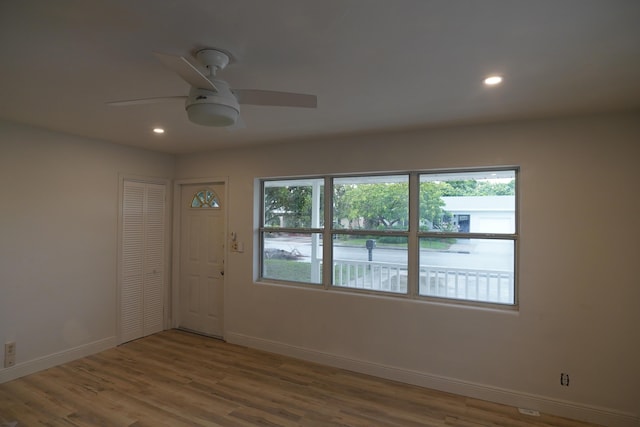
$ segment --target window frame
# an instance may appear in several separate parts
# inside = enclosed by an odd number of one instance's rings
[[[357,293],[425,301],[496,308],[504,310],[517,310],[519,306],[519,248],[520,210],[519,206],[520,190],[520,166],[496,166],[455,169],[441,169],[361,173],[343,173],[303,176],[259,178],[259,210],[259,217],[257,226],[258,246],[258,271],[255,276],[258,283],[281,284],[341,292]],[[321,283],[301,282],[263,277],[265,246],[264,234],[271,232],[296,233],[308,234],[319,233],[323,241],[333,242],[334,236],[342,235],[383,236],[399,236],[407,238],[407,292],[401,293],[357,288],[335,285],[333,274],[333,245],[322,245],[322,260]],[[489,239],[513,242],[513,303],[490,302],[425,295],[420,294],[419,286],[420,254],[419,244],[421,238],[450,238]],[[488,173],[502,171],[513,171],[515,183],[514,212],[514,233],[445,232],[441,231],[436,232],[420,230],[420,176],[433,174]],[[406,230],[389,230],[345,229],[335,228],[333,221],[333,207],[334,179],[367,177],[406,176],[408,180],[408,226]],[[297,181],[321,179],[324,187],[324,210],[323,223],[318,227],[308,227],[298,228],[265,226],[265,183],[276,181]]]
[[[319,228],[311,227],[277,227],[265,225],[265,209],[264,196],[266,187],[264,183],[271,182],[286,181],[323,180],[324,192],[324,200],[326,201],[327,191],[327,176],[307,176],[305,177],[291,177],[269,178],[260,179],[260,185],[259,208],[260,214],[258,232],[259,239],[258,268],[258,281],[268,283],[285,283],[289,285],[310,286],[314,288],[326,288],[324,278],[326,273],[323,262],[321,275],[323,279],[320,283],[304,282],[295,281],[265,277],[263,275],[265,267],[265,233],[285,233],[308,234],[311,236],[316,233],[324,237],[324,228],[326,224],[326,208],[324,209],[325,213],[323,224]],[[325,253],[323,244],[323,259],[327,259]]]
[[[408,275],[411,269],[410,256],[411,251],[410,236],[411,226],[410,222],[411,214],[410,216],[412,194],[411,191],[411,172],[403,171],[396,171],[392,172],[363,173],[355,174],[344,174],[328,175],[330,191],[330,199],[324,198],[331,202],[331,209],[324,208],[331,213],[328,232],[330,240],[325,240],[333,242],[336,235],[368,236],[393,237],[407,237],[407,267]],[[334,183],[336,179],[345,178],[351,179],[364,178],[373,178],[377,177],[381,178],[394,176],[407,178],[407,196],[409,224],[408,223],[406,230],[345,229],[334,228],[333,215],[334,210],[333,205]],[[328,273],[331,281],[326,284],[326,288],[338,291],[392,296],[398,298],[412,298],[411,292],[410,277],[408,278],[407,289],[407,293],[401,293],[382,290],[375,290],[343,286],[335,285],[333,280],[334,276],[332,269],[334,264],[333,249],[333,245],[327,245],[329,249],[331,262],[326,264],[332,268]]]

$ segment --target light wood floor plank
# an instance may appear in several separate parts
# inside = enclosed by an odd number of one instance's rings
[[[85,358],[0,385],[0,425],[18,422],[17,426],[103,426],[154,427],[221,426],[232,427],[273,426],[333,426],[368,427],[372,426],[483,427],[586,427],[594,425],[546,415],[535,417],[520,414],[515,408],[390,381],[230,344],[186,332],[172,330],[153,335]]]

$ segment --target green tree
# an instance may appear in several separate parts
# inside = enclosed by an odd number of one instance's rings
[[[333,191],[333,220],[334,228],[343,228],[342,220],[346,220],[350,223],[357,219],[353,210],[351,200],[349,196],[349,192],[353,186],[351,185],[335,185]]]
[[[449,181],[440,183],[442,190],[442,196],[492,196],[515,195],[515,179],[507,183],[499,183],[487,181],[469,180],[462,180],[460,181]]]
[[[427,230],[437,228],[441,228],[442,224],[449,218],[443,208],[445,204],[442,197],[447,189],[448,184],[441,182],[420,182],[420,229]]]
[[[340,228],[346,219],[349,227],[359,228],[361,221],[366,229],[389,229],[406,227],[408,220],[408,183],[361,183],[338,185],[334,186],[333,199],[334,226]],[[515,195],[515,180],[505,183],[496,183],[488,181],[468,180],[458,181],[429,181],[420,183],[420,227],[424,230],[437,229],[446,230],[451,221],[451,215],[445,211],[442,197],[511,195]],[[312,204],[312,187],[308,185],[282,186],[265,188],[265,225],[270,226],[281,226],[294,228],[311,226]],[[324,216],[322,210],[319,218]],[[321,207],[323,196],[321,191]]]
[[[265,188],[264,202],[265,216],[265,225],[270,226],[281,226],[280,218],[283,218],[283,227],[290,227],[294,228],[311,226],[311,211],[312,205],[311,194],[312,190],[310,186],[282,186],[280,187],[269,187]]]
[[[359,228],[360,221],[364,222],[364,227],[370,229],[388,229],[404,227],[408,224],[408,185],[404,183],[389,183],[383,184],[355,184],[334,186],[334,223],[340,224],[342,220],[348,220],[350,227]],[[450,218],[443,209],[444,203],[441,197],[446,183],[424,182],[420,186],[420,216],[422,228],[431,229],[435,227],[439,227]]]
[[[477,188],[477,180],[463,180],[461,181],[447,181],[438,183],[441,191],[441,195],[446,197],[457,196],[464,196],[475,195]]]
[[[370,184],[360,184],[338,185],[334,187],[334,219],[336,224],[340,224],[342,220],[347,219],[349,224],[358,227],[358,223],[362,220],[365,228],[372,229],[380,228],[385,229],[406,225],[408,218],[408,187],[406,183],[372,183]]]

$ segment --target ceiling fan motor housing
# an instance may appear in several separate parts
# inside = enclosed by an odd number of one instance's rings
[[[240,111],[240,107],[238,102],[227,83],[221,80],[213,80],[213,82],[218,89],[218,92],[200,88],[192,87],[186,102],[185,107],[190,121],[205,126],[229,126],[235,124],[238,118]]]
[[[201,50],[196,53],[196,58],[210,70],[214,73],[225,68],[230,62],[230,58],[228,54],[217,49],[206,48]]]

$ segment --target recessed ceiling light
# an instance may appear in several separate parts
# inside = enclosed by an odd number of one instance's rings
[[[502,77],[497,75],[493,75],[486,78],[485,77],[484,84],[486,85],[493,86],[501,83],[503,79]]]
[[[153,132],[157,134],[162,134],[166,131],[162,128],[157,127],[153,129]]]

